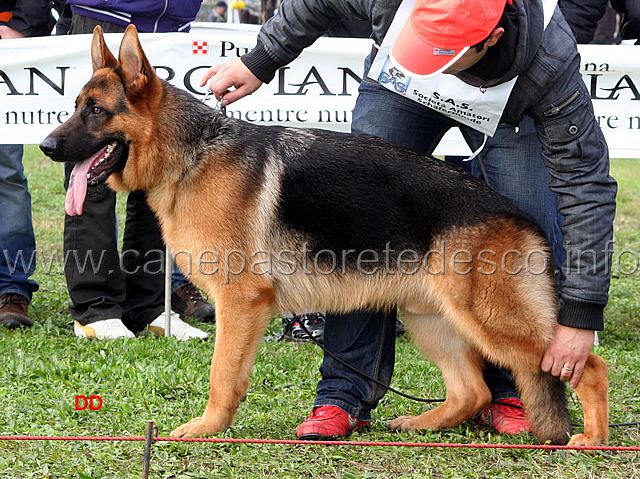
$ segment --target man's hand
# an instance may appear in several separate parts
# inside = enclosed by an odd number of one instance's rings
[[[581,378],[584,367],[594,342],[594,331],[574,328],[569,327],[558,324],[555,329],[553,337],[542,360],[541,369],[546,372],[550,372],[554,376],[558,377],[562,381],[569,381],[569,385],[573,388],[577,386]]]
[[[26,36],[25,35],[18,31],[5,25],[0,25],[0,38],[2,39],[23,38]]]
[[[218,100],[224,95],[221,106],[225,106],[254,92],[264,83],[256,77],[244,64],[239,58],[228,62],[210,67],[201,79],[200,86],[204,86],[210,78],[209,88]],[[234,86],[235,90],[229,91]]]

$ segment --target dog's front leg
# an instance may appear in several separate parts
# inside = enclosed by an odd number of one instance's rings
[[[589,357],[585,366],[582,377],[575,391],[583,406],[584,420],[584,433],[573,435],[568,445],[573,446],[599,446],[608,444],[609,410],[607,366],[605,360],[601,357],[592,353]]]
[[[242,287],[237,285],[227,286],[216,299],[217,312],[215,349],[212,360],[210,376],[210,396],[203,416],[195,418],[171,432],[171,437],[200,437],[220,432],[232,425],[238,407],[248,388],[250,375],[258,349],[271,316],[274,293],[272,286],[261,286],[249,285]]]

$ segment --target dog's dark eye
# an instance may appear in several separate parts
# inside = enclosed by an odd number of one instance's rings
[[[98,115],[96,114],[101,114],[103,110],[99,107],[98,106],[94,106],[92,110],[92,113]]]

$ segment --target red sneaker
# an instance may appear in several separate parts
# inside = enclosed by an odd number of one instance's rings
[[[499,399],[499,403],[493,403],[479,414],[474,420],[475,423],[491,427],[501,433],[510,434],[518,434],[524,432],[532,432],[532,428],[528,421],[523,405],[520,399],[516,398]]]
[[[353,432],[370,424],[371,421],[365,421],[354,418],[344,411],[335,406],[322,406],[314,409],[309,417],[301,424],[297,427],[297,434],[298,438],[306,440],[324,440],[333,438],[349,436]]]

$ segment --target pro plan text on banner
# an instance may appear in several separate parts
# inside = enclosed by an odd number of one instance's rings
[[[399,8],[370,69],[368,76],[395,93],[406,97],[490,136],[494,134],[512,90],[516,82],[517,77],[505,83],[488,88],[472,86],[465,83],[453,75],[442,73],[431,75],[420,75],[405,68],[394,56],[395,51],[404,47],[401,43],[406,31],[411,28],[410,15],[414,14],[414,0],[404,0]],[[443,68],[454,63],[461,55],[453,56],[454,51],[434,48],[433,56],[440,56],[443,60]],[[546,27],[557,4],[557,0],[544,0],[544,27]],[[409,51],[406,56],[419,59],[420,51]],[[473,43],[478,43],[486,38],[489,34],[483,35]]]
[[[56,127],[68,119],[74,111],[75,97],[92,75],[90,57],[91,34],[55,37],[40,37],[0,41],[0,144],[38,144]],[[322,37],[290,65],[280,69],[270,84],[262,86],[258,91],[227,107],[227,114],[250,123],[318,128],[348,131],[366,56],[371,50],[371,40]],[[593,102],[596,118],[604,133],[613,158],[640,158],[640,45],[578,45],[581,56],[581,72]],[[237,58],[256,45],[256,31],[242,32],[222,29],[194,28],[191,33],[141,34],[141,40],[145,51],[160,77],[200,98],[204,98],[205,89],[199,87],[201,76],[208,66]],[[470,151],[455,128],[441,142],[435,154],[468,155]],[[117,53],[122,34],[107,34],[106,42]],[[444,95],[433,96],[445,105],[453,107],[452,100]],[[459,111],[468,111],[467,105],[455,103]]]
[[[39,143],[56,127],[72,115],[76,96],[92,74],[90,52],[92,35],[71,35],[0,41],[0,143]],[[227,107],[228,115],[254,123],[323,128],[349,132],[351,116],[363,70],[363,61],[371,47],[370,40],[321,38],[290,66],[281,68],[274,79],[254,94]],[[204,72],[210,66],[238,58],[256,45],[256,33],[231,30],[204,30],[193,33],[140,34],[141,43],[158,76],[200,98],[204,98],[206,90],[199,85]],[[105,34],[107,45],[117,54],[123,34]],[[215,107],[215,101],[211,95],[210,105]]]

